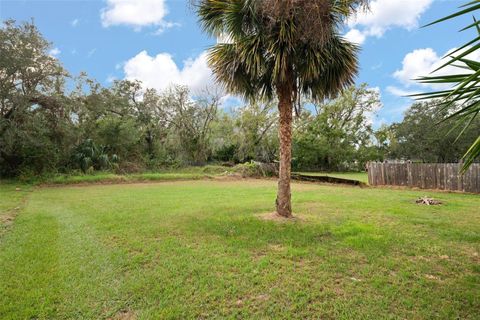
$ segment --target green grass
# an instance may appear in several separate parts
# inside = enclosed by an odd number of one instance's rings
[[[17,214],[22,208],[27,197],[31,190],[30,186],[22,184],[6,183],[2,183],[0,186],[0,237],[4,231],[5,232],[8,227],[10,227],[14,219]]]
[[[335,173],[329,172],[297,172],[300,174],[319,176],[327,176],[346,179],[355,180],[368,184],[368,174],[365,172],[333,172]]]
[[[199,180],[141,184],[47,187],[36,188],[25,198],[16,195],[10,186],[0,185],[0,201],[5,209],[26,200],[14,223],[0,238],[0,319],[167,319],[248,318],[396,319],[478,319],[480,307],[480,199],[478,195],[470,195],[293,183],[294,210],[301,219],[294,222],[283,223],[260,220],[257,215],[271,211],[276,189],[275,181],[262,180],[218,181]],[[444,201],[443,206],[417,206],[413,200],[426,194]]]

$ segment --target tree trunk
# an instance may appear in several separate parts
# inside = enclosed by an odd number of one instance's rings
[[[291,156],[292,134],[292,92],[288,85],[278,89],[278,93],[279,103],[278,107],[279,111],[279,131],[280,155],[278,189],[276,204],[277,213],[282,216],[287,218],[292,216],[291,201],[290,176],[291,176]]]

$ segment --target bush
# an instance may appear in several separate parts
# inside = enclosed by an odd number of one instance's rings
[[[252,161],[237,165],[233,168],[233,172],[240,174],[244,177],[272,177],[278,175],[278,165],[274,163],[265,163],[253,161]]]
[[[213,159],[220,161],[228,162],[229,161],[234,161],[236,155],[238,151],[238,146],[235,144],[230,144],[228,145],[224,145],[214,152]]]
[[[108,155],[106,152],[106,148],[103,146],[95,144],[91,139],[87,139],[76,147],[73,154],[72,159],[75,165],[82,170],[83,173],[92,172],[95,170],[111,169],[115,167],[119,160],[117,155]]]

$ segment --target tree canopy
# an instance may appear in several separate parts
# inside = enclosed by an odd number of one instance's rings
[[[249,161],[276,162],[279,158],[278,116],[277,100],[252,102],[248,101],[232,109],[224,108],[218,93],[205,91],[193,97],[186,86],[174,86],[162,92],[146,88],[138,81],[118,80],[106,88],[86,75],[70,76],[58,59],[49,56],[50,46],[33,24],[8,21],[0,31],[1,64],[0,137],[0,177],[29,177],[36,175],[112,170],[122,173],[212,163],[232,165]],[[473,143],[480,129],[478,117],[456,142],[457,134],[449,132],[455,122],[443,122],[435,126],[440,119],[458,108],[454,105],[447,111],[432,103],[416,104],[406,111],[405,118],[400,122],[376,128],[372,123],[379,105],[379,93],[365,85],[349,87],[336,97],[322,102],[302,98],[302,113],[293,119],[293,165],[295,170],[362,170],[366,160],[401,159],[419,161],[458,161],[464,150]]]

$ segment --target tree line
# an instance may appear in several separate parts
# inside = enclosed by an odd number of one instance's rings
[[[139,81],[117,80],[107,88],[84,74],[72,77],[57,58],[48,54],[52,46],[32,23],[17,23],[9,19],[0,30],[0,177],[12,177],[103,170],[131,172],[209,163],[234,164],[252,161],[273,162],[278,161],[278,120],[277,101],[245,102],[243,106],[228,110],[222,107],[221,93],[209,88],[193,94],[186,86],[176,85],[161,92],[143,87]],[[350,87],[334,98],[320,102],[304,100],[295,107],[293,126],[292,165],[295,170],[362,170],[367,161],[381,161],[385,159],[409,159],[428,162],[454,162],[460,159],[464,151],[474,140],[480,129],[480,120],[475,120],[459,139],[450,130],[453,124],[447,121],[436,124],[447,114],[455,111],[455,104],[449,109],[441,109],[433,102],[415,103],[408,109],[402,122],[374,129],[371,122],[380,104],[379,93],[363,84]]]

